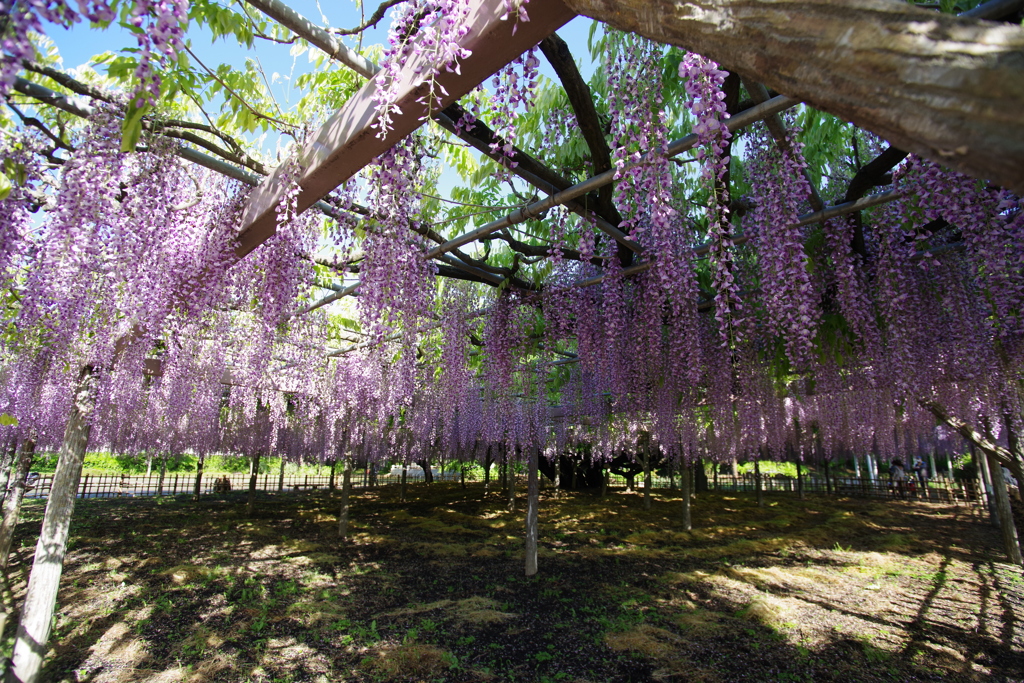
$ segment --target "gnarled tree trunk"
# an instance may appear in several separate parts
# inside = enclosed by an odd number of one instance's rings
[[[718,61],[722,66],[878,134],[896,146],[977,177],[991,179],[1018,192],[1024,191],[1024,119],[1024,80],[1021,76],[1024,28],[923,10],[897,0],[795,0],[784,3],[766,0],[564,0],[573,11],[661,42],[676,45]]]
[[[74,404],[65,434],[49,495],[15,641],[11,667],[8,671],[7,683],[34,683],[38,680],[50,633],[69,532],[91,427],[89,419],[95,404],[96,370],[91,366],[85,366],[80,374]]]
[[[22,441],[10,480],[11,486],[3,505],[3,518],[0,524],[0,571],[5,571],[8,564],[9,553],[15,528],[19,519],[21,506],[26,489],[26,478],[31,466],[36,446],[32,440],[27,439]]]

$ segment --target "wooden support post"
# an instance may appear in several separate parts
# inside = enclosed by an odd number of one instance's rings
[[[759,463],[759,458],[755,458],[754,462],[755,468],[754,474],[757,506],[760,507],[764,507],[764,499],[762,481],[761,473]]]
[[[530,447],[530,456],[528,466],[528,496],[526,520],[526,536],[525,573],[528,577],[536,574],[538,570],[537,562],[538,544],[538,524],[539,484],[538,469],[539,449]]]
[[[336,458],[330,461],[329,486],[329,490],[333,492],[336,490],[336,466],[337,462]]]
[[[285,467],[285,459],[282,453],[279,471],[278,486],[278,492],[283,493],[284,489]],[[333,480],[334,466],[332,460],[331,471],[331,488],[333,491]]]
[[[163,496],[163,491],[166,474],[167,462],[167,454],[166,452],[161,455],[161,464],[158,478],[156,494],[158,498]]]
[[[651,450],[649,444],[644,450],[644,457],[643,461],[644,471],[644,492],[643,505],[644,509],[649,511],[652,507],[651,494],[652,481],[651,472]]]
[[[339,515],[338,535],[339,539],[345,539],[347,536],[349,520],[349,503],[351,491],[352,479],[352,465],[351,456],[347,454],[344,457],[343,474],[342,491]]]
[[[17,455],[19,451],[20,444],[14,442],[10,448],[4,451],[2,461],[0,461],[0,499],[5,499],[8,491],[13,487],[13,483],[12,476],[17,466]]]
[[[992,489],[988,471],[987,458],[973,444],[969,443],[970,451],[977,470],[977,474],[979,495],[979,500],[982,504],[984,509],[989,513],[990,520],[993,526],[999,527],[999,519],[996,512],[994,500],[992,500],[991,493]]]
[[[1005,479],[1002,473],[1002,467],[998,460],[991,454],[987,454],[986,458],[992,482],[992,491],[1006,554],[1010,562],[1020,566],[1022,562],[1022,556],[1016,527],[1014,522]]]
[[[511,458],[506,459],[507,495],[507,508],[508,512],[514,512],[515,508],[515,474],[512,468]]]
[[[7,674],[7,683],[36,683],[39,679],[43,659],[46,653],[66,550],[66,546],[91,428],[89,419],[95,405],[96,372],[92,366],[85,366],[80,373],[73,406],[59,454],[58,464],[49,493],[34,560],[24,600],[21,618],[17,631],[11,665]]]
[[[683,527],[686,532],[692,530],[691,504],[692,482],[691,464],[684,462],[681,468],[682,510],[682,517]]]

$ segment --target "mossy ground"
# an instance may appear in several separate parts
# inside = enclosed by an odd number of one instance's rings
[[[643,511],[640,495],[616,492],[604,499],[585,493],[542,495],[540,575],[528,580],[522,573],[523,500],[517,513],[504,512],[504,497],[479,485],[418,484],[402,504],[396,487],[355,493],[349,541],[335,538],[337,497],[326,492],[261,496],[255,518],[245,518],[242,492],[192,502],[186,499],[80,500],[44,680],[93,682],[510,681],[1010,681],[1024,678],[1024,576],[999,560],[997,533],[972,509],[920,502],[872,501],[830,497],[769,496],[763,509],[748,495],[701,494],[694,502],[694,531],[680,529],[680,499],[661,491],[651,511]],[[42,508],[30,502],[16,540],[8,601],[20,599]]]

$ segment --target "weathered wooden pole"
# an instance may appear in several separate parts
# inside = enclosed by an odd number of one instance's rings
[[[15,528],[19,520],[21,507],[26,488],[26,478],[31,466],[35,450],[34,440],[26,439],[21,442],[11,477],[8,481],[11,485],[3,504],[3,518],[0,522],[0,571],[5,571],[8,564],[9,553]]]
[[[163,497],[163,489],[166,475],[167,459],[167,452],[164,452],[161,456],[161,464],[157,486],[157,497]]]
[[[992,481],[992,490],[1005,550],[1009,561],[1019,566],[1022,562],[1022,558],[1017,531],[1014,521],[1005,480],[1000,462],[991,454],[985,454]]]
[[[761,473],[759,463],[759,458],[755,457],[754,463],[755,467],[755,485],[757,505],[759,507],[764,507],[764,499]]]
[[[686,532],[692,530],[691,504],[692,482],[692,472],[690,464],[683,462],[680,470],[681,476],[682,504],[682,517],[683,527]]]
[[[538,544],[538,524],[539,486],[538,467],[539,449],[531,447],[528,466],[528,497],[526,519],[526,536],[525,573],[528,577],[536,574],[538,570],[537,562]]]
[[[17,464],[16,457],[19,451],[20,445],[15,439],[10,448],[4,451],[2,460],[0,460],[0,501],[5,499],[8,491],[12,485],[12,477]]]
[[[506,454],[506,461],[507,483],[507,510],[510,512],[514,512],[515,508],[515,474],[512,468],[512,459],[511,454]],[[518,450],[518,445],[515,450]]]
[[[652,507],[651,494],[652,481],[651,470],[651,449],[649,443],[643,450],[644,458],[643,457],[644,476],[644,492],[643,505],[644,509],[649,511]]]
[[[91,427],[89,419],[94,408],[97,376],[94,366],[84,366],[79,376],[72,409],[59,455],[56,471],[53,478],[23,605],[21,619],[17,631],[11,665],[7,673],[7,683],[34,683],[38,681],[50,634],[71,522]]]
[[[283,493],[284,489],[285,467],[285,459],[282,453],[279,470],[278,485],[278,492]],[[334,470],[332,461],[330,487],[333,491],[333,478]]]
[[[972,456],[978,471],[979,491],[981,499],[989,513],[991,523],[996,527],[1000,527],[1000,521],[997,513],[994,499],[992,493],[992,482],[989,475],[987,458],[983,452],[972,444],[969,444]]]
[[[338,534],[339,539],[345,539],[347,536],[349,520],[349,505],[351,490],[352,476],[352,463],[350,454],[344,456],[342,491],[339,515]]]

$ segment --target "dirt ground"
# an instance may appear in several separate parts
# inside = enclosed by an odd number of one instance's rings
[[[448,484],[416,484],[403,504],[395,487],[356,493],[349,541],[336,539],[337,496],[326,492],[261,496],[255,517],[246,519],[241,492],[194,502],[182,499],[80,500],[44,680],[101,683],[153,682],[504,681],[723,681],[1024,681],[1024,573],[1000,562],[998,533],[974,510],[942,504],[778,495],[758,509],[752,495],[702,494],[694,501],[694,532],[681,531],[679,498],[660,491],[649,513],[636,493],[542,495],[540,574],[530,580],[522,575],[523,499],[515,513],[507,513],[500,492]],[[19,603],[42,509],[33,503],[19,528],[7,599]],[[14,625],[9,625],[4,642],[9,649]]]

